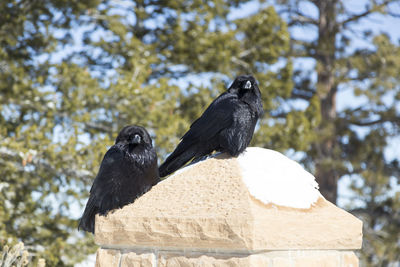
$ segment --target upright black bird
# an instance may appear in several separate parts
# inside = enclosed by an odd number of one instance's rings
[[[106,215],[108,211],[119,208],[130,203],[134,202],[136,198],[148,191],[151,187],[159,182],[159,177],[156,152],[152,145],[152,141],[148,133],[143,127],[137,126],[127,126],[122,129],[117,138],[115,144],[106,153],[103,159],[97,176],[94,181],[90,191],[89,199],[79,224],[78,229],[82,229],[86,231],[94,233],[95,214]]]
[[[173,152],[159,168],[160,177],[166,176],[174,172],[186,163],[193,158],[194,161],[213,152],[214,150],[228,153],[232,156],[236,156],[245,150],[251,141],[257,120],[263,113],[261,94],[254,77],[250,75],[244,75],[236,78],[228,90],[215,99],[205,111],[191,126],[188,132],[181,138],[181,142]]]

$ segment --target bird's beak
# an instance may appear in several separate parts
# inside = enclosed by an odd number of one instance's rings
[[[251,87],[251,82],[249,81],[247,81],[244,87],[246,89],[250,89]]]
[[[141,139],[140,135],[136,134],[133,138],[130,143],[133,144],[140,144],[141,140]]]

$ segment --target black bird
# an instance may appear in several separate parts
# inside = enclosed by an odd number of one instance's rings
[[[78,229],[82,229],[86,231],[94,233],[95,214],[99,214],[105,216],[109,211],[123,206],[133,202],[139,197],[160,181],[157,165],[157,156],[152,144],[151,138],[145,129],[139,126],[127,126],[122,129],[117,138],[115,144],[106,153],[102,161],[98,174],[95,179],[91,188],[89,199],[79,224]]]
[[[246,149],[250,142],[258,119],[263,113],[261,94],[256,81],[254,77],[250,75],[243,75],[236,78],[228,90],[215,99],[205,111],[190,127],[189,131],[185,133],[176,149],[172,153],[159,168],[160,177],[166,176],[174,172],[185,164],[190,160],[196,161],[213,152],[214,150],[228,153],[232,156],[237,156]]]

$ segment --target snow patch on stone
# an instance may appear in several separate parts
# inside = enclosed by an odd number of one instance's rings
[[[318,199],[321,195],[318,189],[318,185],[313,175],[308,172],[298,163],[290,159],[279,152],[267,149],[255,147],[249,147],[237,158],[242,172],[242,178],[249,191],[252,196],[266,204],[272,203],[277,205],[295,208],[310,208]]]

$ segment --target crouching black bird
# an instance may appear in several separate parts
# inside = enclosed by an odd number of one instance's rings
[[[143,127],[137,126],[127,126],[122,129],[117,138],[115,144],[106,153],[102,161],[98,174],[95,179],[91,188],[89,199],[79,224],[78,229],[82,229],[86,231],[94,233],[95,214],[106,215],[108,211],[119,208],[130,203],[134,202],[136,198],[148,191],[151,187],[159,182],[159,178],[156,152],[152,145],[152,141],[148,133]]]
[[[255,79],[253,76],[248,75],[237,77],[227,91],[223,93],[210,104],[201,117],[196,120],[182,138],[178,146],[159,168],[160,177],[166,176],[174,172],[190,160],[195,161],[213,152],[214,150],[228,153],[232,156],[236,156],[245,150],[251,141],[257,120],[263,113],[261,94]]]

